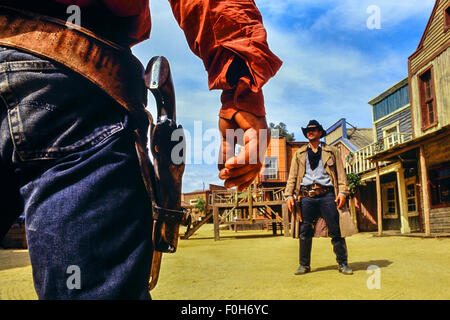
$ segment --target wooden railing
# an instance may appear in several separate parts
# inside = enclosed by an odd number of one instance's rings
[[[218,204],[233,204],[240,203],[249,201],[247,194],[237,193],[235,189],[229,189],[227,190],[214,190],[210,195],[209,202],[211,205]],[[271,201],[278,201],[284,199],[284,187],[279,187],[271,188],[256,188],[252,193],[254,201],[259,202],[267,201],[265,199],[271,199]]]
[[[354,173],[358,174],[375,169],[375,164],[371,162],[368,158],[378,153],[389,149],[395,146],[411,139],[412,136],[411,133],[402,133],[394,132],[382,139],[377,142],[364,147],[347,156],[345,168],[347,173]],[[388,162],[381,162],[380,165],[384,165]]]
[[[287,180],[289,172],[285,171],[280,171],[263,170],[260,174],[260,178],[261,182],[287,182]]]

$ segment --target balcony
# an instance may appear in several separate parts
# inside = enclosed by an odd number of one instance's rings
[[[377,142],[371,144],[362,148],[347,156],[346,162],[345,169],[347,173],[351,173],[360,174],[365,172],[370,171],[375,169],[375,163],[372,163],[368,158],[378,153],[386,150],[400,144],[404,143],[412,138],[412,133],[403,133],[393,132],[387,136]],[[380,162],[379,164],[382,166],[387,164],[387,162]]]
[[[289,172],[285,171],[280,171],[269,169],[270,170],[264,169],[260,174],[260,181],[263,182],[286,182],[288,177]]]

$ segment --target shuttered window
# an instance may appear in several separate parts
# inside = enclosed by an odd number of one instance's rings
[[[419,80],[421,108],[421,112],[422,130],[425,130],[437,124],[437,119],[436,104],[434,84],[433,77],[433,71],[431,67],[419,75]]]

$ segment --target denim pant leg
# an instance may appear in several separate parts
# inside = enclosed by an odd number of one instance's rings
[[[335,196],[333,192],[329,192],[319,198],[319,202],[320,210],[322,216],[325,220],[328,230],[329,235],[332,239],[331,240],[333,247],[334,252],[336,255],[336,261],[340,264],[347,263],[347,250],[346,246],[345,239],[341,237],[339,222],[339,212],[338,212],[335,200]]]
[[[23,186],[21,192],[25,200],[25,213],[30,256],[33,268],[35,287],[39,297],[45,299],[148,299],[148,281],[151,264],[151,211],[147,195],[141,179],[137,158],[134,151],[132,135],[127,131],[122,131],[96,147],[64,157],[41,175]]]
[[[128,127],[127,117],[119,106],[97,88],[81,77],[53,62],[22,52],[0,47],[0,97],[3,102],[0,123],[1,134],[0,155],[3,170],[10,170],[11,176],[16,177],[26,219],[26,230],[35,286],[39,299],[149,299],[148,284],[152,255],[152,245],[151,240],[152,222],[150,201],[144,187],[135,150],[132,129]],[[15,185],[10,181],[1,181],[2,184]]]
[[[313,225],[316,219],[319,212],[319,208],[318,204],[317,199],[311,198],[303,198],[301,201],[301,205],[302,223],[300,224],[299,245],[299,261],[300,265],[305,266],[310,266],[311,259],[312,239],[314,232]]]

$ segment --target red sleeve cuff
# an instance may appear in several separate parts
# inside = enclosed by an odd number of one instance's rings
[[[262,117],[266,115],[264,103],[264,98],[263,93],[261,89],[255,93],[250,88],[248,84],[248,79],[242,78],[239,82],[235,89],[227,90],[223,90],[221,97],[222,106],[219,113],[219,117],[230,120],[232,119],[236,112],[241,111],[245,111],[254,114],[255,116]]]

